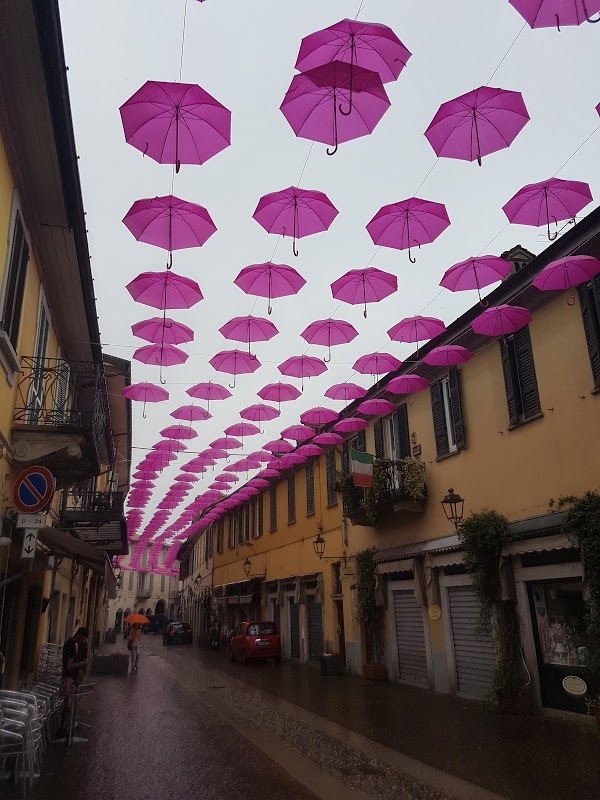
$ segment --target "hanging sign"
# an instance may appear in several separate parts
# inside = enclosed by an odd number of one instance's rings
[[[48,506],[53,496],[55,489],[55,479],[51,472],[43,466],[31,466],[22,471],[16,479],[13,492],[14,503],[18,510],[26,514],[35,514]]]

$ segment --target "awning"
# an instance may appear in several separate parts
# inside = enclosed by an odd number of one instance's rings
[[[576,548],[579,546],[578,541],[576,536],[563,533],[559,534],[513,542],[503,548],[502,555],[520,555],[529,553],[546,552],[557,550]]]
[[[104,569],[104,585],[107,591],[108,597],[110,599],[116,599],[117,595],[117,582],[111,562],[107,555],[105,556]]]
[[[227,603],[231,605],[235,605],[239,604],[239,596],[231,596],[227,598]]]
[[[105,553],[93,546],[58,528],[46,527],[38,530],[38,540],[54,553],[69,557],[101,575],[105,576],[105,563],[107,558]]]
[[[241,595],[239,598],[239,603],[240,605],[251,604],[252,602],[253,595],[251,594],[247,594],[249,595]]]

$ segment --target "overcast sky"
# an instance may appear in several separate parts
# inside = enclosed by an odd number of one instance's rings
[[[350,378],[367,386],[369,377],[352,375],[352,364],[361,354],[382,349],[403,359],[413,347],[390,342],[385,331],[403,317],[424,311],[449,323],[477,301],[476,293],[451,293],[437,286],[446,268],[478,252],[500,253],[518,243],[537,253],[547,245],[543,230],[508,224],[501,207],[522,185],[551,177],[598,126],[600,26],[531,31],[507,0],[429,0],[365,0],[359,19],[389,25],[414,55],[396,83],[385,84],[392,105],[372,135],[341,145],[335,157],[327,157],[324,145],[315,143],[300,186],[326,192],[340,212],[329,231],[299,241],[300,257],[293,257],[290,239],[282,239],[272,260],[293,265],[308,281],[298,296],[275,301],[271,319],[281,331],[276,338],[253,348],[263,366],[254,374],[238,378],[232,399],[211,405],[212,419],[195,425],[200,435],[188,449],[198,452],[239,418],[241,408],[258,401],[255,393],[266,384],[280,379],[277,364],[308,349],[299,334],[310,321],[331,316],[349,321],[361,332],[354,342],[334,349],[327,373],[306,383],[302,398],[283,405],[281,417],[264,425],[265,435],[246,440],[253,451],[320,401],[327,386]],[[209,378],[228,384],[229,376],[216,374],[207,362],[216,352],[237,346],[222,337],[217,328],[235,315],[266,315],[266,300],[247,296],[232,283],[241,267],[271,259],[277,240],[251,218],[260,195],[297,183],[311,143],[296,137],[278,108],[292,77],[301,37],[358,12],[359,0],[205,0],[103,0],[99,2],[60,0],[74,121],[104,351],[129,359],[142,342],[131,335],[131,324],[159,313],[132,300],[124,286],[140,272],[164,269],[164,251],[136,241],[120,221],[134,200],[169,193],[173,168],[158,164],[125,143],[118,107],[147,80],[178,80],[184,12],[187,8],[182,81],[199,84],[232,111],[232,145],[202,166],[183,166],[175,179],[174,195],[206,206],[219,229],[203,248],[176,252],[173,270],[197,280],[206,299],[191,310],[169,314],[195,329],[195,341],[184,347],[190,355],[187,364],[165,370],[170,401],[149,407],[144,421],[140,404],[134,404],[134,465],[159,437],[158,431],[174,421],[168,413],[189,400],[185,388]],[[510,147],[484,159],[483,167],[463,161],[440,159],[423,186],[419,186],[437,159],[423,133],[442,102],[484,84],[522,92],[531,120]],[[452,224],[436,242],[421,249],[413,266],[404,251],[382,249],[377,253],[364,226],[382,205],[415,195],[446,204]],[[399,292],[371,309],[365,321],[361,306],[340,305],[331,298],[330,283],[348,270],[370,264],[398,275]],[[600,192],[599,134],[594,136],[557,176],[590,182],[593,195]],[[158,369],[133,361],[133,380],[158,382]],[[153,498],[157,504],[178,470],[177,465],[163,472]],[[217,471],[207,473],[197,487],[204,488]],[[308,353],[323,356],[323,348],[311,347]],[[177,463],[193,458],[184,452]]]

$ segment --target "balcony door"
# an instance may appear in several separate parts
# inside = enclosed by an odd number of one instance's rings
[[[34,354],[34,360],[28,405],[28,424],[39,424],[43,411],[44,402],[43,398],[45,373],[44,364],[49,333],[50,321],[47,303],[43,289],[41,289]]]

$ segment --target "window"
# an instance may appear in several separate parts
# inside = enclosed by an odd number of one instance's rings
[[[512,334],[499,341],[503,369],[510,427],[514,425],[540,415],[541,409],[530,336],[528,326]]]
[[[591,366],[595,389],[600,389],[600,276],[596,276],[592,281],[585,284],[581,284],[578,288],[582,318]]]
[[[148,550],[147,547],[144,551],[142,559],[142,568],[146,570],[148,559]]]
[[[288,497],[288,524],[293,524],[296,520],[296,505],[295,501],[296,479],[296,475],[294,472],[288,479],[287,483]]]
[[[163,592],[165,591],[165,582],[166,584],[165,576],[163,573],[161,576],[160,589],[160,591]]]
[[[458,369],[451,367],[447,377],[431,385],[431,392],[432,412],[437,453],[438,459],[462,449],[465,445],[465,431],[461,404]]]
[[[213,554],[214,540],[214,527],[212,524],[207,531],[207,560],[212,558]]]
[[[314,475],[314,460],[305,467],[306,487],[306,516],[312,516],[315,512],[315,498]]]
[[[335,562],[332,566],[332,593],[335,595],[342,595],[343,591],[341,577],[341,562]]]
[[[30,424],[38,423],[43,412],[44,374],[44,367],[50,324],[48,307],[43,290],[41,288],[38,315],[37,330],[34,348],[34,367],[29,391],[28,408],[28,420]]]
[[[149,592],[153,594],[154,586],[154,573],[150,573],[149,578]]]
[[[254,623],[248,627],[247,634],[251,636],[268,635],[276,635],[277,631],[273,623],[271,622],[263,622],[259,623]]]
[[[277,487],[273,486],[270,490],[270,522],[269,531],[274,533],[277,529]]]
[[[228,518],[228,544],[229,548],[234,548],[236,539],[235,524],[235,511],[232,511]]]
[[[337,504],[338,500],[336,489],[336,462],[335,449],[332,449],[326,453],[326,472],[327,494],[327,506],[331,507]]]
[[[250,500],[249,507],[249,534],[250,538],[256,538],[257,518],[257,500],[254,498]]]
[[[12,232],[12,241],[9,261],[7,267],[7,278],[5,286],[4,303],[2,313],[2,327],[6,333],[15,351],[17,350],[19,332],[24,293],[27,265],[29,258],[29,248],[20,214],[17,210],[14,221]]]
[[[387,459],[398,461],[411,455],[410,434],[408,416],[407,404],[403,403],[395,412],[382,420],[383,447],[384,455]]]
[[[264,518],[263,509],[264,494],[260,494],[257,499],[257,537],[262,536],[263,532],[263,522]]]
[[[217,553],[223,553],[224,543],[224,530],[225,522],[222,518],[218,523],[217,538]]]
[[[238,525],[238,540],[240,545],[244,545],[248,540],[249,511],[249,504],[244,504],[241,508],[238,509],[239,518]]]
[[[133,591],[134,585],[134,572],[132,571],[128,573],[128,591]]]

